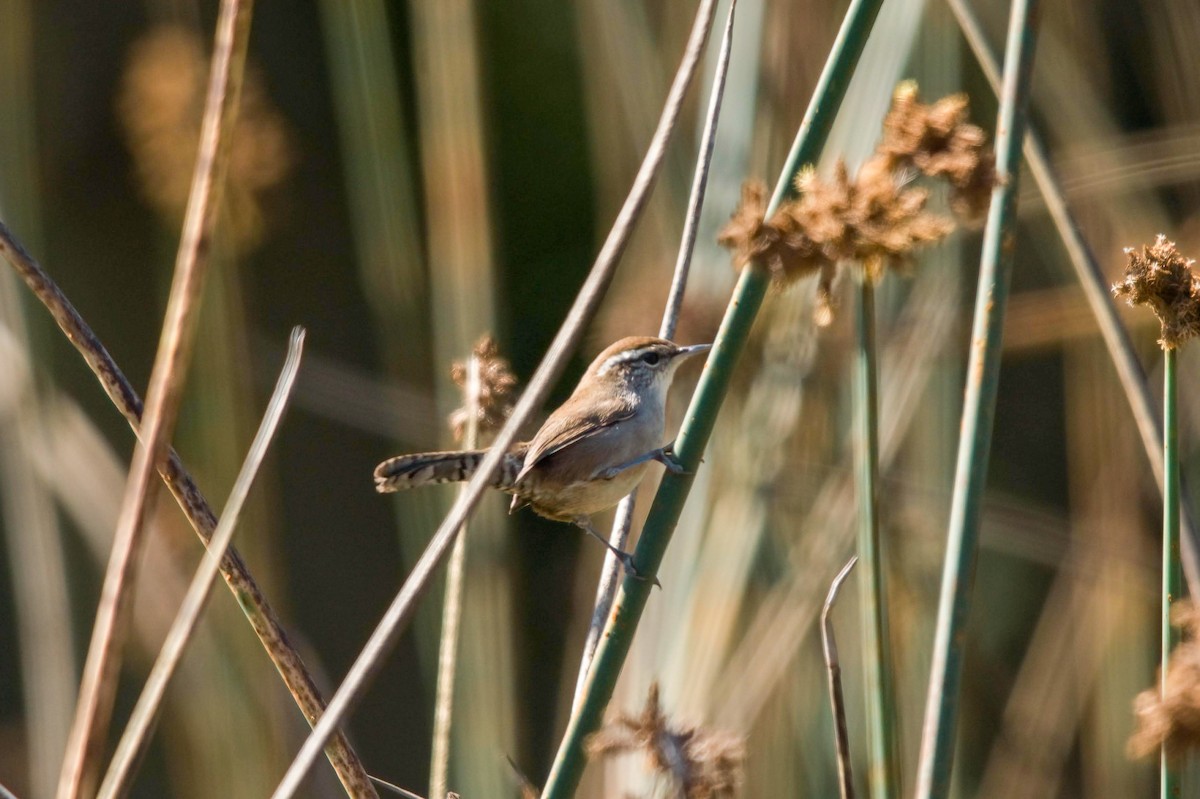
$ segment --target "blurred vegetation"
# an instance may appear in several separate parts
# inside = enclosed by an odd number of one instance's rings
[[[257,6],[237,153],[176,447],[216,508],[230,488],[295,323],[309,329],[298,392],[236,541],[328,693],[354,657],[453,496],[449,487],[382,499],[371,490],[371,468],[386,455],[452,444],[446,414],[459,403],[448,369],[486,331],[526,378],[553,334],[626,190],[656,119],[694,10],[692,2],[328,0]],[[1153,791],[1156,764],[1126,758],[1134,695],[1153,682],[1157,663],[1158,495],[1114,370],[1031,181],[1021,180],[1020,230],[966,664],[956,786],[959,796],[1132,797]],[[614,700],[613,713],[637,714],[655,681],[664,714],[745,737],[744,796],[836,795],[833,743],[816,620],[827,586],[853,546],[850,374],[854,342],[849,280],[834,286],[835,320],[814,329],[812,281],[770,296],[719,423]],[[0,216],[51,272],[138,387],[146,385],[161,322],[202,95],[192,78],[203,75],[216,5],[163,0],[134,4],[0,0]],[[5,267],[0,286],[0,782],[25,798],[51,795],[133,439],[71,347]],[[1200,8],[1188,0],[1046,4],[1032,108],[1076,217],[1112,280],[1121,273],[1121,249],[1167,233],[1185,254],[1200,251],[1200,70],[1191,45],[1200,37]],[[508,518],[497,496],[471,527],[450,786],[468,799],[517,794],[507,757],[540,784],[564,725],[602,550],[573,529],[522,513]],[[879,290],[882,521],[905,786],[913,779],[949,501],[979,241],[969,230],[921,257],[910,280],[886,280]],[[276,784],[306,727],[227,591],[219,591],[177,677],[135,796],[261,797]],[[727,95],[680,342],[710,341],[735,277],[715,235],[737,203],[742,179],[777,174],[846,3],[741,1]],[[913,77],[926,98],[967,90],[975,120],[990,131],[996,103],[939,0],[886,2],[822,162],[826,174],[839,154],[854,167],[872,151],[894,85]],[[419,792],[427,785],[439,600],[434,591],[350,724],[351,737],[370,772]],[[694,90],[688,118],[591,338],[554,399],[565,396],[587,358],[617,336],[655,331],[667,291],[703,109]],[[137,621],[116,718],[120,725],[200,553],[178,509],[163,499],[137,593]],[[848,590],[835,611],[857,774],[863,775],[865,736],[856,592]],[[593,764],[581,795],[598,797],[663,791],[637,755]],[[1198,352],[1180,351],[1181,449],[1190,485],[1196,485]],[[1152,316],[1124,311],[1154,386],[1162,384]],[[1007,3],[976,2],[994,49],[1002,42]],[[309,795],[338,796],[336,781],[323,765]]]

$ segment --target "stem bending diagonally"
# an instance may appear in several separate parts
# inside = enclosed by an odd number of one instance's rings
[[[89,792],[103,752],[114,699],[145,524],[158,485],[152,475],[167,458],[194,341],[201,293],[205,280],[228,159],[230,137],[237,115],[253,4],[251,0],[224,0],[216,27],[215,46],[199,148],[162,332],[148,390],[142,426],[134,454],[80,685],[79,697],[62,767],[58,791],[59,799],[70,799]]]
[[[323,745],[350,712],[381,665],[383,659],[411,619],[418,601],[428,587],[434,571],[447,555],[460,527],[475,507],[523,424],[543,401],[596,310],[614,274],[617,263],[628,242],[634,222],[640,217],[665,155],[666,147],[680,114],[684,96],[693,79],[712,21],[716,0],[702,0],[682,60],[668,94],[660,120],[630,191],[567,317],[504,427],[500,430],[471,481],[457,499],[336,692],[329,705],[272,795],[273,799],[285,799],[294,795]]]
[[[575,793],[585,766],[584,739],[597,728],[611,696],[649,594],[650,581],[624,579],[579,704],[569,721],[543,792],[544,799],[566,799]],[[695,471],[732,378],[733,368],[742,351],[769,285],[769,274],[761,264],[751,263],[741,274],[697,386],[674,450],[685,470]],[[813,162],[822,149],[883,0],[852,0],[766,211],[769,217],[794,190],[793,178],[804,164]],[[692,477],[667,473],[661,483],[634,554],[635,567],[641,575],[655,575],[688,494]]]

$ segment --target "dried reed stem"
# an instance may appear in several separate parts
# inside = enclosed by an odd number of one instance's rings
[[[434,797],[445,796],[447,788],[450,752],[450,739],[464,579],[466,531],[465,523],[460,530],[448,563],[439,647],[437,683],[436,687],[429,796]],[[464,392],[466,418],[463,448],[468,450],[476,447],[478,438],[480,391],[480,360],[477,353],[472,353],[467,362]]]
[[[731,0],[718,57],[699,149],[700,153],[695,170],[681,242],[659,333],[661,338],[672,339],[675,333],[686,287],[712,158],[716,132],[730,59],[736,0]],[[577,709],[596,648],[610,612],[618,583],[620,564],[610,549],[605,556],[591,619],[578,674],[572,709]],[[615,549],[625,551],[630,533],[636,496],[635,492],[622,500],[616,511],[609,542]]]
[[[286,409],[295,381],[303,348],[304,330],[298,327],[292,331],[286,360],[257,433],[225,506],[224,512],[148,677],[98,792],[98,799],[115,799],[128,793],[134,771],[149,742],[149,734],[160,709],[167,685],[176,670],[210,595],[223,557],[231,542],[243,505]]]
[[[700,6],[685,54],[668,95],[660,121],[629,194],[593,266],[563,324],[506,424],[500,431],[476,473],[456,501],[347,674],[327,708],[273,794],[273,799],[283,799],[294,795],[325,741],[358,701],[397,638],[407,626],[436,569],[445,558],[461,527],[479,500],[519,430],[545,398],[598,307],[628,241],[634,223],[640,215],[663,160],[666,147],[681,110],[683,97],[696,71],[712,17],[715,0],[707,0]]]
[[[142,423],[143,403],[138,394],[97,336],[66,296],[0,220],[0,251],[46,308],[96,376],[105,392],[136,434]],[[221,564],[222,575],[308,722],[312,725],[323,710],[324,703],[301,657],[291,644],[279,619],[236,549],[230,547]],[[165,464],[159,466],[160,475],[202,541],[207,543],[217,525],[216,515],[175,451],[171,449]],[[339,733],[328,747],[328,755],[343,784],[352,796],[375,796],[364,769],[343,734]]]
[[[102,388],[136,434],[141,424],[143,403],[138,394],[97,336],[66,296],[0,220],[0,251],[46,308],[96,376]],[[303,660],[291,644],[278,617],[236,549],[230,546],[221,563],[222,575],[306,719],[311,725],[323,710],[324,703]],[[173,448],[158,472],[203,543],[207,544],[217,526],[216,514]],[[352,796],[374,796],[367,774],[344,736],[339,733],[328,747],[328,755],[343,784]]]
[[[829,693],[835,732],[835,740],[841,795],[842,799],[851,799],[855,796],[848,729],[842,685],[840,664],[834,631],[830,615],[842,585],[858,561],[858,556],[853,556],[842,568],[831,583],[821,614],[823,652],[827,669]]]
[[[80,687],[79,699],[60,777],[58,796],[69,799],[90,791],[90,785],[104,746],[120,669],[120,650],[125,634],[146,517],[158,484],[151,479],[158,465],[165,462],[190,361],[200,296],[207,271],[212,235],[218,215],[228,153],[229,133],[233,128],[240,94],[253,2],[226,0],[222,4],[199,150],[161,339],[150,381],[141,433],[134,455]]]

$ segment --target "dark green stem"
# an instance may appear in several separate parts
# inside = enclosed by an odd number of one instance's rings
[[[647,600],[653,580],[625,578],[576,711],[572,714],[543,792],[544,799],[564,799],[574,794],[585,766],[584,739],[599,727]],[[741,274],[676,442],[676,454],[687,471],[696,470],[737,363],[767,289],[770,277],[760,265],[752,264]],[[770,215],[793,190],[792,179],[803,164],[814,162],[824,143],[883,0],[853,0],[802,123],[766,214]],[[636,570],[642,575],[655,575],[692,484],[691,476],[667,473],[661,483],[634,554]]]
[[[953,763],[966,624],[977,551],[979,527],[999,379],[1003,323],[1009,290],[1015,240],[1017,186],[1037,31],[1037,0],[1014,0],[1011,11],[1004,77],[996,135],[997,171],[1002,181],[993,194],[984,237],[954,487],[916,789],[917,799],[941,799],[948,794]]]
[[[1176,349],[1164,349],[1164,432],[1163,436],[1164,472],[1161,620],[1161,690],[1165,699],[1167,688],[1167,675],[1170,653],[1179,641],[1179,630],[1171,625],[1171,606],[1180,599],[1183,584],[1180,557],[1180,483],[1178,451],[1177,388]],[[1180,771],[1168,762],[1166,747],[1164,745],[1160,761],[1160,782],[1162,799],[1178,799],[1180,795]]]
[[[1165,482],[1162,447],[1163,428],[1154,406],[1156,402],[1138,358],[1132,338],[1121,322],[1111,298],[1108,278],[1082,233],[1068,206],[1060,183],[1053,173],[1047,148],[1036,129],[1029,126],[1024,149],[1026,162],[1062,241],[1085,297],[1092,311],[1130,406],[1157,485],[1163,491]],[[998,95],[1001,87],[1000,71],[977,16],[965,0],[947,0],[985,76]],[[1186,482],[1180,475],[1181,560],[1187,583],[1196,588],[1193,593],[1200,593],[1200,547],[1194,510],[1190,505]]]
[[[900,795],[896,756],[895,710],[886,604],[886,591],[878,512],[879,491],[878,373],[873,281],[865,273],[860,287],[857,320],[858,345],[854,367],[855,453],[859,513],[858,554],[863,566],[860,580],[863,618],[864,670],[868,724],[869,780],[872,799],[890,799]]]

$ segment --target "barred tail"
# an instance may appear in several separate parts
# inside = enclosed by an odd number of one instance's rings
[[[474,475],[486,454],[487,450],[471,450],[413,454],[394,457],[379,464],[374,471],[376,490],[381,493],[401,491],[424,485],[467,481]],[[523,463],[523,453],[509,452],[505,457],[491,484],[495,488],[507,491],[511,489]]]

